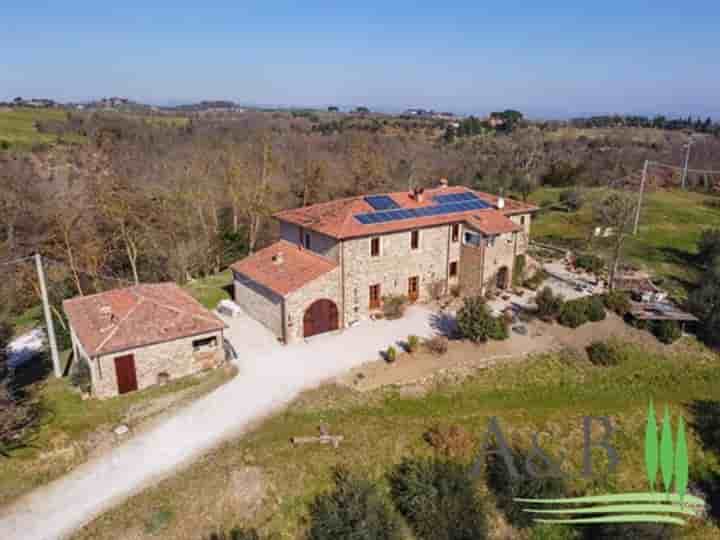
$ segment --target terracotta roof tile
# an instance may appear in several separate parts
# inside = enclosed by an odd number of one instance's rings
[[[335,262],[302,247],[283,240],[281,240],[232,265],[231,269],[245,276],[282,296],[289,294],[337,267]],[[280,255],[281,260],[277,260]]]
[[[338,239],[357,237],[463,221],[470,216],[477,214],[478,210],[435,216],[422,217],[375,224],[362,224],[355,219],[355,215],[375,211],[364,199],[363,195],[279,212],[274,217],[304,227]],[[494,206],[497,205],[498,196],[472,190],[464,186],[452,186],[444,188],[428,189],[424,191],[423,201],[419,202],[407,192],[387,193],[401,208],[414,208],[436,204],[432,198],[437,195],[459,193],[473,193],[482,200]],[[498,211],[506,215],[537,211],[537,206],[506,198],[504,209]],[[494,210],[489,209],[480,212],[489,212]]]
[[[142,285],[108,291],[98,294],[70,299],[63,302],[63,308],[80,342],[88,355],[95,356],[168,341],[194,335],[223,329],[225,325],[222,320],[205,308],[189,294],[174,283],[142,284]]]
[[[466,221],[470,226],[487,235],[498,235],[522,230],[522,226],[514,222],[499,211],[481,211],[470,217]]]

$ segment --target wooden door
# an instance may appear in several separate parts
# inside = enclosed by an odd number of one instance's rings
[[[414,276],[409,278],[408,283],[408,297],[410,302],[414,302],[418,300],[419,294],[419,276]]]
[[[114,358],[118,390],[119,394],[124,394],[138,389],[134,357],[133,355],[127,355]]]
[[[375,284],[370,286],[369,291],[369,309],[379,309],[381,305],[381,289],[379,284]]]
[[[337,330],[339,326],[339,321],[338,310],[336,304],[330,300],[326,299],[315,301],[306,311],[303,320],[303,333],[304,337],[309,337],[318,334],[330,331]]]

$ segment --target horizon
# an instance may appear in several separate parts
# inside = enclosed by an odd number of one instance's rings
[[[85,0],[39,9],[15,4],[4,12],[3,49],[14,51],[0,60],[0,100],[47,97],[62,102],[78,102],[119,95],[138,102],[161,106],[193,103],[204,100],[229,100],[244,106],[322,109],[334,105],[346,108],[365,106],[380,112],[395,112],[414,107],[478,115],[509,108],[520,110],[532,119],[554,119],[609,114],[665,115],[671,117],[720,117],[720,77],[716,70],[713,20],[720,16],[720,6],[702,1],[690,11],[676,4],[643,7],[612,0],[600,6],[581,6],[564,1],[548,6],[523,6],[515,1],[490,8],[463,2],[452,8],[416,5],[406,2],[335,7],[317,3],[300,8],[284,2],[282,7],[262,5],[236,6],[222,0],[214,8],[162,1],[148,6],[133,0],[113,9],[111,18],[103,8]]]

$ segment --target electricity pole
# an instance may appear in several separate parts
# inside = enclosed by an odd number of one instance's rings
[[[59,357],[54,329],[54,325],[48,297],[44,271],[42,263],[42,258],[40,254],[35,254],[35,261],[43,304],[44,315],[46,324],[48,342],[50,349],[55,377],[62,378],[62,370],[60,364]]]
[[[650,161],[646,160],[643,168],[640,188],[638,201],[636,211],[634,223],[634,230],[633,234],[637,235],[638,231],[640,215],[646,181],[647,174],[649,162]]]
[[[686,186],[686,181],[688,169],[690,153],[691,147],[693,143],[693,137],[694,136],[690,135],[688,142],[685,146],[686,146],[686,152],[685,161],[683,169],[681,184],[681,188],[684,190]]]

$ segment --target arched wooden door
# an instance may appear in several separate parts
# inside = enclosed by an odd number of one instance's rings
[[[507,266],[502,266],[499,270],[497,274],[497,280],[496,284],[498,289],[507,289],[509,285],[509,270]]]
[[[337,330],[339,326],[338,310],[336,304],[330,300],[326,299],[322,299],[314,302],[305,312],[303,320],[304,332],[304,337],[308,337],[330,331]]]

